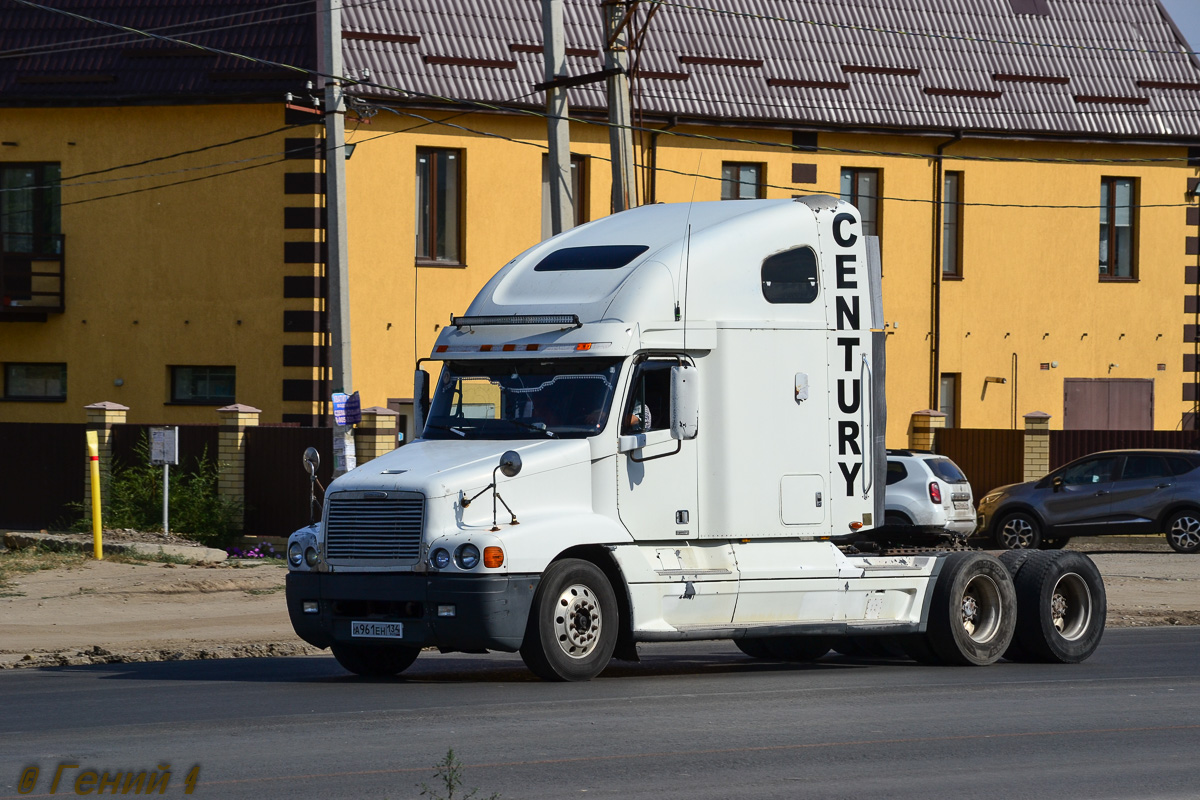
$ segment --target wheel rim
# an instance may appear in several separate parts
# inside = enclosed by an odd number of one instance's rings
[[[1177,517],[1174,521],[1168,535],[1176,546],[1182,549],[1194,549],[1200,546],[1200,521],[1190,515]]]
[[[1073,641],[1085,635],[1089,629],[1092,613],[1092,600],[1090,591],[1083,577],[1075,573],[1068,573],[1060,578],[1053,588],[1050,605],[1051,622],[1059,634],[1065,639]]]
[[[564,589],[557,601],[555,609],[554,628],[555,639],[565,655],[577,659],[585,658],[595,650],[600,640],[600,635],[603,621],[598,599],[590,588],[581,584],[575,584]]]
[[[1030,547],[1034,536],[1034,528],[1028,521],[1020,517],[1007,519],[1000,532],[1001,544],[1010,549],[1022,549]]]
[[[1002,611],[999,588],[993,579],[985,575],[977,575],[965,587],[961,601],[961,622],[968,637],[977,643],[985,643],[993,638],[1000,626]]]

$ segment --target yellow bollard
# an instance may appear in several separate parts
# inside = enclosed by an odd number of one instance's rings
[[[86,438],[89,457],[91,485],[94,557],[98,560],[103,560],[100,473],[98,435],[97,431],[91,430],[86,432]]]

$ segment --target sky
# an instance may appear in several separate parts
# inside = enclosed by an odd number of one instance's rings
[[[1160,0],[1174,21],[1188,40],[1193,51],[1200,50],[1200,0]]]

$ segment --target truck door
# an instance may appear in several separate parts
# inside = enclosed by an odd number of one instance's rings
[[[697,449],[695,440],[678,441],[671,437],[670,368],[679,362],[674,358],[648,358],[635,365],[628,394],[619,410],[621,445],[618,457],[618,510],[621,521],[637,540],[694,539],[698,533],[697,472]]]

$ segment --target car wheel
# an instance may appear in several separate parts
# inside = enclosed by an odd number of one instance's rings
[[[759,659],[769,659],[773,658],[764,638],[743,638],[734,640],[734,644],[746,655],[752,658]]]
[[[1107,604],[1103,581],[1094,563],[1084,554],[1073,552],[1040,552],[1031,554],[1016,576],[1017,621],[1014,639],[1018,655],[1014,660],[1056,663],[1078,663],[1089,657],[1099,645],[1105,627]]]
[[[764,641],[772,657],[781,661],[794,662],[809,662],[817,660],[829,652],[831,643],[828,638],[812,636],[786,636],[769,638]]]
[[[914,660],[954,665],[987,665],[1001,658],[1011,643],[1016,623],[1017,603],[1012,579],[1007,568],[996,558],[980,552],[955,552],[948,556],[933,588],[926,632],[923,637],[907,637],[901,642],[905,650]]]
[[[348,671],[364,677],[391,677],[407,669],[417,659],[421,648],[410,646],[373,646],[333,643],[331,647],[332,653],[339,664]]]
[[[898,512],[885,512],[885,525],[892,526],[911,526],[912,522],[903,514]]]
[[[520,654],[529,669],[544,680],[581,681],[593,679],[609,664],[615,648],[619,624],[616,597],[607,578],[599,568],[590,562],[578,559],[564,559],[552,564],[546,571],[535,593]]]
[[[1193,510],[1189,509],[1174,513],[1169,519],[1166,528],[1166,535],[1169,546],[1177,552],[1187,554],[1200,552],[1200,514]]]
[[[1014,512],[1004,517],[997,526],[995,533],[995,540],[998,546],[1004,549],[1038,549],[1041,539],[1039,522],[1026,512]]]

